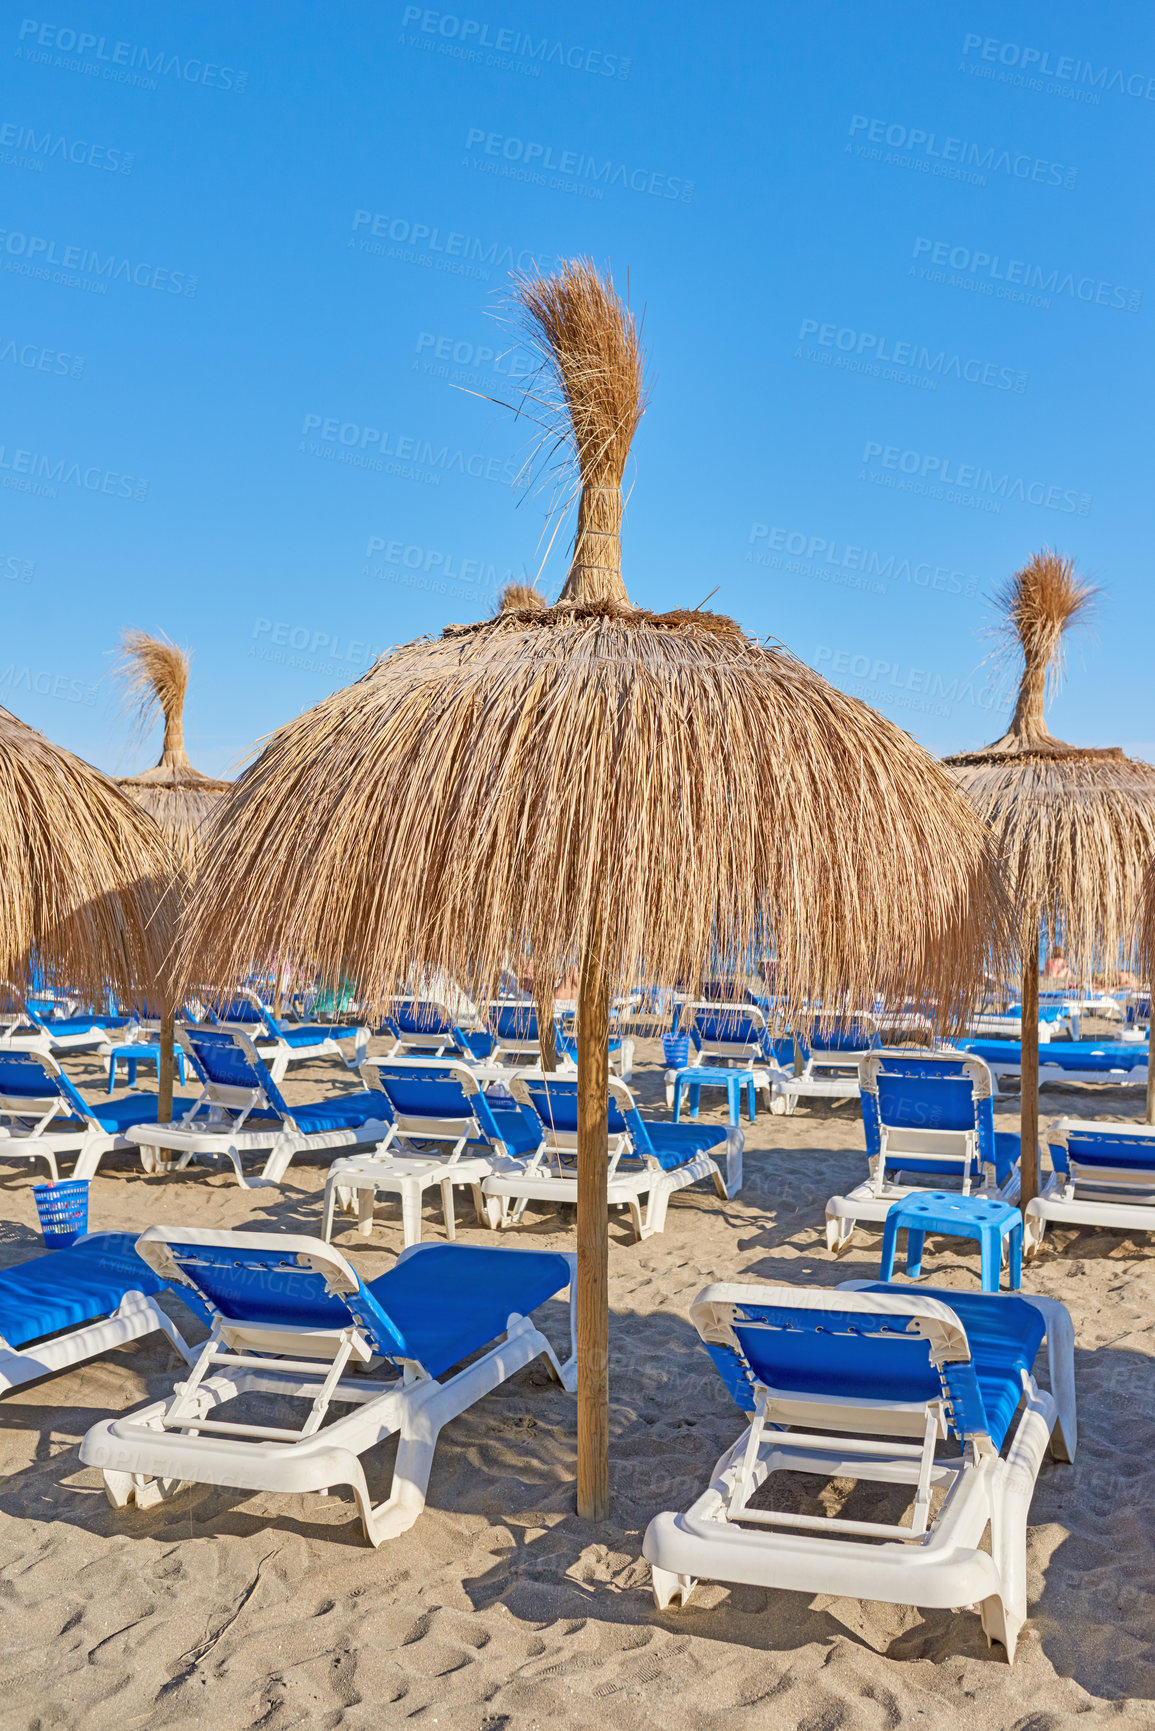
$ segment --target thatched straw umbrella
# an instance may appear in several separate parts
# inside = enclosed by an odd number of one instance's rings
[[[579,969],[578,1334],[578,1511],[600,1519],[608,1510],[607,1040],[610,993],[638,982],[694,977],[772,933],[785,990],[812,997],[932,990],[952,1005],[970,1007],[988,938],[999,935],[1004,905],[987,832],[946,772],[908,736],[783,651],[751,640],[732,619],[699,611],[658,614],[631,606],[620,574],[621,477],[643,405],[642,358],[634,321],[592,265],[571,262],[552,277],[520,280],[516,291],[543,362],[543,398],[554,404],[582,483],[572,566],[557,604],[509,604],[493,619],[394,649],[362,678],[279,730],[223,803],[194,895],[184,954],[214,972],[235,970],[257,955],[309,953],[332,979],[351,968],[369,1000],[384,999],[417,963],[462,974],[485,990],[509,956],[531,955],[538,979],[554,980]]]
[[[121,636],[122,659],[117,670],[141,733],[160,715],[164,723],[163,751],[156,766],[135,776],[118,779],[118,786],[155,820],[170,852],[171,883],[159,921],[172,941],[184,895],[196,874],[199,833],[231,783],[205,775],[192,766],[184,745],[183,710],[190,665],[188,650],[138,629],[126,629]],[[164,977],[151,982],[160,1000],[161,1018],[158,1075],[158,1123],[172,1118],[175,1021],[175,1004],[170,983]]]
[[[1023,1207],[1038,1191],[1038,1021],[1039,943],[1061,944],[1073,967],[1079,971],[1114,962],[1135,944],[1139,892],[1144,868],[1155,852],[1155,767],[1125,757],[1120,747],[1078,748],[1052,737],[1043,714],[1047,679],[1061,673],[1063,633],[1088,614],[1096,591],[1077,576],[1071,560],[1044,548],[1010,579],[996,597],[1005,640],[1023,659],[1023,669],[1016,707],[1007,734],[981,751],[954,755],[945,760],[995,835],[1021,925],[1022,999],[1021,1167]]]
[[[167,853],[157,827],[98,770],[53,743],[6,711],[0,712],[0,980],[27,991],[36,970],[99,1001],[108,991],[128,996],[140,978],[155,971],[164,948],[153,918],[167,873]]]

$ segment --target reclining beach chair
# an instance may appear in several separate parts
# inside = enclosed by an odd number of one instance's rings
[[[195,1357],[176,1326],[154,1299],[168,1284],[154,1274],[135,1253],[135,1233],[102,1233],[83,1234],[68,1248],[46,1252],[0,1272],[0,1393],[55,1373],[157,1330],[163,1331],[188,1363]]]
[[[638,1241],[663,1231],[670,1196],[691,1184],[709,1177],[722,1200],[734,1196],[741,1186],[744,1137],[740,1128],[720,1125],[677,1124],[643,1120],[625,1083],[613,1076],[609,1082],[609,1143],[608,1198],[610,1207],[628,1207]],[[483,1180],[482,1195],[500,1202],[497,1226],[517,1225],[531,1200],[574,1204],[577,1198],[577,1079],[553,1074],[518,1076],[511,1082],[514,1100],[537,1116],[539,1140],[532,1154]],[[725,1160],[724,1178],[714,1156]]]
[[[793,1114],[800,1098],[824,1098],[838,1104],[859,1098],[858,1064],[868,1051],[880,1049],[879,1028],[873,1015],[861,1011],[852,1016],[840,1016],[824,1020],[814,1019],[794,1029],[796,1073],[785,1077],[778,1086],[771,1104],[773,1112]]]
[[[370,1031],[365,1025],[307,1024],[295,1025],[274,1016],[272,1009],[255,991],[245,990],[241,998],[250,1005],[257,1021],[254,1033],[250,1035],[277,1083],[283,1080],[290,1064],[335,1056],[350,1070],[357,1070],[365,1060]],[[350,1042],[352,1050],[347,1053],[342,1047]]]
[[[490,1062],[498,1064],[512,1060],[516,1066],[541,1068],[541,1050],[536,1005],[524,1000],[498,1000],[487,1005],[483,1014],[486,1029],[493,1042]],[[611,1031],[608,1045],[610,1069],[627,1082],[631,1079],[635,1047],[633,1039]],[[554,1020],[555,1050],[558,1067],[561,1071],[577,1070],[577,1042],[563,1028],[560,1020]]]
[[[1026,1525],[1034,1484],[1048,1443],[1057,1459],[1073,1460],[1076,1444],[1072,1325],[1066,1307],[1051,1299],[853,1282],[838,1288],[717,1284],[701,1291],[690,1315],[731,1395],[753,1420],[715,1466],[712,1484],[684,1513],[662,1513],[650,1522],[643,1544],[659,1609],[689,1598],[698,1578],[936,1608],[977,1605],[988,1640],[999,1639],[1011,1661],[1026,1612]],[[890,1521],[825,1514],[815,1498],[810,1513],[750,1503],[776,1471],[904,1486],[913,1494],[909,1519]],[[1037,1387],[1032,1365],[1046,1336],[1050,1391]],[[940,1458],[935,1445],[950,1440],[960,1452]],[[989,1527],[990,1552],[981,1547]]]
[[[484,1179],[538,1148],[541,1130],[535,1114],[495,1108],[468,1067],[459,1060],[392,1059],[366,1063],[361,1074],[368,1087],[383,1094],[391,1120],[389,1131],[374,1153],[338,1159],[330,1170],[325,1189],[322,1237],[331,1240],[334,1205],[358,1209],[358,1232],[367,1238],[372,1232],[375,1192],[398,1194],[401,1205],[405,1246],[420,1243],[422,1198],[426,1189],[440,1190],[447,1237],[455,1239],[454,1185],[470,1188],[478,1221],[495,1223],[500,1209],[495,1202],[487,1207],[481,1191]]]
[[[1115,1086],[1147,1086],[1148,1050],[1145,1041],[1088,1041],[1041,1042],[1039,1052],[1039,1084],[1042,1088],[1050,1083],[1087,1082]],[[972,1053],[985,1061],[998,1085],[1008,1075],[1020,1076],[1022,1065],[1021,1042],[965,1038],[953,1042],[955,1049]]]
[[[364,1284],[339,1251],[315,1238],[284,1234],[238,1233],[153,1226],[137,1240],[137,1250],[160,1279],[195,1293],[213,1314],[212,1332],[190,1373],[167,1399],[93,1426],[81,1445],[81,1460],[103,1470],[106,1491],[114,1506],[148,1506],[187,1482],[251,1490],[299,1493],[350,1485],[367,1539],[376,1545],[409,1529],[423,1509],[436,1443],[442,1427],[540,1355],[564,1387],[573,1390],[573,1257],[555,1253],[448,1245],[418,1246],[404,1252],[388,1272]],[[297,1431],[278,1424],[217,1419],[216,1409],[237,1397],[256,1392],[305,1402],[306,1418]],[[564,1365],[530,1318],[532,1311],[570,1286],[571,1350]],[[389,1497],[374,1508],[359,1457],[395,1432],[399,1437]],[[396,1373],[388,1382],[351,1374],[377,1358]],[[353,1411],[331,1419],[330,1405],[350,1405]]]
[[[836,1255],[848,1246],[857,1221],[883,1225],[892,1204],[921,1189],[942,1190],[954,1179],[962,1194],[1013,1201],[1018,1195],[1020,1142],[1018,1134],[994,1130],[992,1077],[983,1060],[940,1049],[916,1052],[905,1049],[889,1049],[868,1055],[860,1063],[860,1094],[868,1162],[868,1177],[845,1196],[832,1196],[826,1204],[827,1248]]]
[[[0,1049],[0,1158],[44,1159],[54,1181],[58,1175],[57,1159],[75,1154],[74,1178],[91,1179],[105,1153],[132,1148],[129,1132],[141,1125],[156,1125],[157,1094],[134,1094],[90,1104],[52,1056],[39,1051]],[[192,1101],[178,1098],[173,1107],[190,1107]]]
[[[390,1120],[382,1094],[363,1090],[290,1107],[252,1041],[246,1035],[221,1029],[181,1028],[176,1035],[203,1086],[197,1100],[179,1102],[190,1109],[170,1124],[144,1123],[128,1131],[129,1140],[139,1148],[145,1172],[157,1175],[186,1169],[191,1161],[228,1159],[242,1187],[278,1186],[295,1154],[378,1143],[388,1133]],[[269,1150],[260,1177],[246,1179],[241,1156],[259,1150]]]
[[[46,1055],[99,1050],[107,1043],[113,1033],[122,1032],[137,1025],[135,1018],[121,1015],[80,1013],[66,1016],[52,1013],[55,1006],[26,998],[21,1009],[0,1035],[0,1050],[40,1052]]]
[[[1062,1116],[1048,1126],[1047,1138],[1053,1171],[1036,1197],[1027,1203],[1024,1222],[1024,1256],[1034,1255],[1040,1247],[1048,1221],[1072,1226],[1087,1225],[1129,1231],[1149,1232],[1155,1229],[1155,1126],[1142,1123],[1115,1123]]]
[[[766,1106],[771,1106],[774,1092],[791,1078],[794,1048],[792,1036],[774,1039],[770,1032],[765,1011],[757,1005],[728,1003],[706,999],[681,1005],[677,1031],[688,1034],[693,1052],[691,1064],[732,1066],[752,1070],[756,1090],[764,1094]],[[676,1071],[668,1068],[664,1076],[667,1106],[673,1107]]]
[[[442,1001],[430,998],[396,998],[379,1031],[392,1033],[394,1043],[387,1055],[389,1059],[409,1055],[433,1058],[458,1057],[467,1062],[488,1060],[492,1052],[493,1040],[487,1033],[466,1030]]]

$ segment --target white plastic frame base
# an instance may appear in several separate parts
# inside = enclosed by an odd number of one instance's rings
[[[153,1299],[138,1291],[128,1291],[115,1313],[50,1339],[16,1350],[0,1340],[0,1395],[26,1383],[57,1373],[158,1330],[164,1333],[186,1362],[191,1362],[194,1355],[175,1324]]]

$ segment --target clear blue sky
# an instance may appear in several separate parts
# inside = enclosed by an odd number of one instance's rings
[[[465,0],[457,13],[393,3],[144,5],[40,0],[0,25],[0,445],[1,702],[106,769],[127,773],[155,754],[130,745],[107,675],[122,626],[163,630],[195,651],[186,727],[195,762],[226,772],[258,737],[361,671],[374,650],[490,609],[495,582],[540,570],[548,495],[509,485],[532,448],[532,428],[486,398],[517,402],[520,358],[496,319],[510,265],[583,252],[610,266],[643,317],[654,389],[636,446],[623,559],[632,597],[654,609],[710,601],[879,705],[937,752],[995,738],[1007,713],[983,665],[990,592],[1044,541],[1066,550],[1107,590],[1094,632],[1076,643],[1051,721],[1063,736],[1155,753],[1151,669],[1151,330],[1155,299],[1149,188],[1155,121],[1155,16],[1143,7],[828,1],[818,8]],[[566,570],[563,537],[542,574],[555,592]]]

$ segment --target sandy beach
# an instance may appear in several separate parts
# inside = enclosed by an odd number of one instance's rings
[[[1065,1301],[1075,1321],[1080,1441],[1075,1465],[1044,1464],[1034,1497],[1028,1541],[1030,1615],[1013,1669],[985,1642],[977,1616],[704,1584],[685,1610],[655,1611],[640,1539],[653,1513],[686,1506],[743,1424],[687,1321],[688,1305],[708,1279],[783,1279],[828,1284],[877,1273],[879,1235],[861,1232],[840,1262],[827,1255],[821,1230],[825,1198],[859,1180],[864,1164],[858,1106],[817,1106],[786,1119],[761,1112],[747,1135],[744,1191],[728,1204],[701,1186],[673,1198],[665,1234],[636,1245],[623,1218],[611,1222],[612,1520],[596,1529],[573,1515],[574,1402],[535,1364],[448,1427],[441,1439],[426,1512],[406,1535],[372,1551],[344,1497],[277,1497],[197,1488],[150,1512],[114,1511],[76,1449],[90,1423],[169,1390],[178,1361],[157,1335],[0,1402],[0,1726],[125,1731],[130,1727],[381,1727],[412,1723],[458,1731],[528,1731],[534,1727],[789,1727],[804,1731],[948,1724],[1029,1731],[1155,1723],[1155,1463],[1155,1245],[1118,1233],[1052,1230],[1024,1285]],[[325,1165],[295,1162],[281,1191],[243,1191],[222,1174],[144,1179],[135,1158],[109,1157],[92,1189],[90,1227],[115,1230],[161,1223],[317,1231]],[[0,1166],[0,1264],[10,1266],[41,1249],[27,1166]],[[1140,1091],[1070,1088],[1043,1090],[1042,1122],[1065,1112],[1134,1119],[1142,1113]],[[335,1239],[368,1278],[384,1271],[402,1243],[398,1215],[386,1204],[369,1244],[342,1225]],[[978,1246],[932,1239],[923,1270],[936,1285],[977,1286]],[[540,1211],[510,1242],[571,1248],[573,1218]],[[349,1086],[332,1063],[294,1070],[285,1088],[291,1101]],[[664,1115],[657,1043],[640,1041],[635,1084],[644,1103]],[[388,1476],[392,1443],[368,1458],[375,1495]],[[100,1065],[69,1063],[80,1085],[100,1093]],[[466,1241],[493,1241],[461,1207],[458,1230]],[[542,1312],[547,1333],[564,1340],[564,1307]],[[1007,1097],[998,1127],[1017,1128],[1017,1100]],[[428,1207],[425,1237],[440,1236],[440,1213]]]

